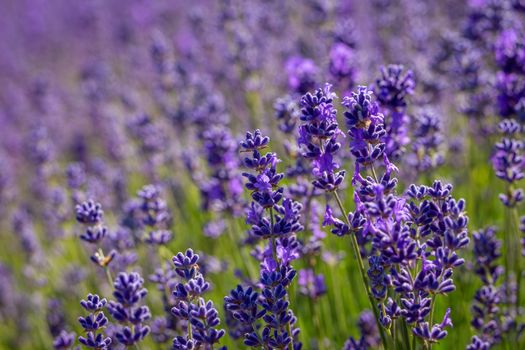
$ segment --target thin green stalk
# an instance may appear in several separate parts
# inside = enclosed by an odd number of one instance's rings
[[[408,332],[408,327],[404,318],[401,318],[401,328],[402,326],[401,332],[403,339],[403,341],[404,345],[408,347],[407,350],[411,350],[412,349]]]
[[[435,306],[436,294],[432,294],[431,301],[430,311],[429,318],[429,325],[432,329],[433,323],[433,318]],[[425,347],[429,349],[432,349],[432,343],[428,344],[425,341]]]
[[[431,328],[433,324],[433,317],[435,306],[436,295],[434,294],[432,294],[431,301],[430,311],[429,318],[429,324]]]
[[[379,313],[375,304],[375,300],[370,290],[368,281],[365,270],[363,261],[360,254],[357,240],[355,234],[351,234],[351,243],[352,249],[358,264],[359,271],[361,276],[362,282],[368,297],[370,303],[370,307],[372,308],[381,337],[384,349],[388,349],[387,340],[386,334],[384,329],[379,321]],[[351,227],[351,224],[346,214],[347,213],[338,195],[337,191],[333,191],[336,200],[344,218],[347,224]]]
[[[108,266],[104,267],[104,268],[106,275],[107,278],[109,283],[110,283],[111,288],[114,284],[111,272],[109,266]]]
[[[392,323],[392,337],[393,341],[394,349],[397,349],[396,332],[396,320],[393,320]]]

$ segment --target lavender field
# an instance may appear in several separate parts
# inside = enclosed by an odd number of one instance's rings
[[[525,349],[525,0],[291,0],[0,0],[0,350],[135,349],[213,350],[225,349],[338,350]]]

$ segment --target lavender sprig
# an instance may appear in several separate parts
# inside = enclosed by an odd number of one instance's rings
[[[122,325],[117,330],[115,334],[118,341],[128,347],[133,346],[138,348],[139,344],[146,336],[150,331],[150,327],[143,323],[150,319],[151,315],[148,307],[144,305],[140,305],[140,301],[146,297],[147,291],[143,286],[144,281],[137,272],[127,273],[121,272],[117,277],[114,284],[114,290],[113,295],[115,299],[108,304],[108,310],[114,319]]]
[[[91,260],[96,264],[105,270],[109,282],[112,286],[113,281],[109,265],[112,262],[116,255],[116,251],[113,250],[106,256],[100,246],[101,242],[107,234],[108,229],[103,222],[103,211],[100,204],[95,202],[91,199],[80,204],[76,205],[76,218],[78,222],[83,224],[86,228],[85,233],[80,235],[80,239],[94,245],[98,245],[98,248],[91,257]]]
[[[172,260],[175,266],[175,273],[185,282],[179,282],[175,287],[173,294],[176,300],[176,304],[171,311],[174,316],[181,321],[185,321],[187,325],[187,333],[183,336],[178,336],[173,339],[173,345],[172,349],[178,350],[206,348],[213,348],[214,344],[218,343],[225,333],[224,329],[216,329],[220,322],[217,311],[211,301],[205,301],[202,296],[210,287],[209,281],[208,283],[199,271],[199,255],[195,254],[190,248],[185,253],[179,252]]]
[[[86,317],[79,317],[78,321],[86,333],[85,336],[79,336],[78,339],[80,343],[89,348],[92,348],[96,350],[103,350],[108,349],[112,341],[110,337],[105,337],[102,331],[108,324],[108,320],[103,311],[102,310],[106,305],[107,301],[105,298],[101,298],[97,295],[88,294],[87,300],[81,300],[81,306],[90,314]],[[64,344],[67,339],[62,338],[60,342]]]

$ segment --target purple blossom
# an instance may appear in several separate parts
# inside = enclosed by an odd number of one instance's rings
[[[185,253],[180,252],[172,259],[175,266],[175,271],[184,281],[177,283],[172,293],[177,302],[171,310],[172,315],[178,320],[188,322],[191,326],[192,331],[188,331],[184,336],[178,336],[173,339],[173,349],[191,349],[194,347],[213,347],[214,344],[218,343],[225,333],[223,329],[216,329],[220,322],[217,311],[211,301],[205,301],[201,296],[210,289],[210,284],[204,278],[200,272],[198,263],[199,261],[199,255],[193,253],[192,249],[188,249]]]
[[[147,296],[147,291],[143,286],[144,281],[138,273],[133,272],[131,273],[120,273],[115,280],[113,296],[116,299],[109,302],[108,306],[108,310],[114,319],[123,325],[117,329],[115,335],[119,343],[129,346],[136,344],[142,341],[150,331],[150,327],[145,325],[144,322],[150,319],[151,315],[148,307],[139,303]]]
[[[299,56],[295,56],[288,59],[285,66],[285,70],[288,76],[288,86],[291,91],[295,93],[303,94],[314,88],[317,78],[318,70],[313,61],[310,59]]]
[[[107,349],[112,342],[110,337],[104,337],[103,330],[108,324],[108,320],[101,309],[105,306],[107,300],[98,298],[98,295],[93,295],[89,294],[86,300],[82,300],[80,305],[90,313],[87,317],[79,317],[78,320],[85,332],[85,336],[79,336],[78,339],[80,343],[89,348],[98,349]]]
[[[339,164],[334,158],[335,153],[340,149],[341,145],[337,141],[338,136],[342,134],[341,130],[339,129],[336,117],[336,110],[332,102],[336,96],[331,90],[331,84],[326,84],[324,88],[316,90],[313,94],[309,93],[305,94],[301,100],[301,118],[302,123],[299,129],[300,136],[298,140],[299,146],[303,146],[303,157],[311,160],[313,167],[312,173],[314,177],[313,184],[315,187],[328,192],[336,190],[340,186],[344,179],[346,171],[335,171],[339,168]]]

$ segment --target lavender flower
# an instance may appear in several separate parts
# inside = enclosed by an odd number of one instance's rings
[[[492,164],[497,177],[508,183],[507,193],[500,194],[500,199],[505,206],[514,207],[524,199],[523,189],[517,188],[513,188],[513,185],[525,177],[525,160],[523,153],[524,145],[522,141],[512,137],[519,137],[522,131],[522,127],[518,122],[511,120],[504,120],[499,124],[499,128],[504,137],[495,144],[495,150],[492,159]]]
[[[112,341],[110,337],[104,337],[103,330],[108,324],[108,320],[102,310],[106,303],[106,299],[102,299],[97,295],[88,294],[87,300],[81,300],[81,306],[90,314],[86,317],[79,317],[78,321],[85,331],[87,335],[78,337],[80,343],[89,348],[104,350],[104,349],[108,349]]]
[[[169,228],[171,225],[171,216],[165,201],[161,196],[160,189],[154,185],[146,185],[137,193],[141,201],[140,206],[142,217],[142,224],[146,226],[147,233],[144,238],[145,242],[152,245],[166,245],[172,238],[172,233]]]
[[[330,59],[329,66],[329,71],[337,86],[343,91],[347,91],[351,89],[354,84],[356,72],[355,65],[355,55],[353,49],[345,43],[337,42],[332,47],[329,55]]]
[[[303,94],[312,89],[316,85],[317,68],[312,60],[299,56],[295,56],[289,58],[286,63],[285,70],[288,76],[288,86],[291,91],[296,93]]]
[[[315,275],[313,269],[303,269],[299,270],[298,277],[298,282],[300,293],[307,296],[312,299],[316,299],[323,295],[327,293],[327,288],[325,282],[324,275],[320,274]]]
[[[258,129],[254,133],[248,132],[245,139],[241,143],[241,147],[247,152],[251,152],[251,157],[245,157],[244,163],[247,167],[255,170],[258,175],[254,175],[247,173],[243,174],[248,180],[245,187],[252,191],[252,201],[251,209],[247,213],[247,222],[253,222],[251,232],[255,236],[261,239],[269,239],[269,244],[261,251],[255,253],[261,262],[261,299],[257,305],[251,305],[251,310],[252,317],[248,319],[237,312],[237,297],[242,296],[243,288],[239,286],[232,292],[232,296],[225,298],[226,303],[225,307],[240,324],[241,328],[253,330],[244,335],[244,344],[251,347],[287,348],[291,350],[296,346],[300,346],[295,338],[300,330],[292,328],[296,321],[292,311],[288,308],[289,304],[286,288],[297,274],[290,265],[291,261],[297,258],[299,246],[294,234],[304,229],[300,222],[301,204],[290,199],[282,198],[283,188],[278,186],[284,175],[276,173],[276,165],[279,160],[274,153],[261,154],[260,150],[268,146],[269,138],[262,135]],[[262,334],[257,333],[256,318],[262,318],[265,324]],[[269,213],[269,218],[262,212],[257,209],[258,205],[263,208]],[[262,310],[258,311],[259,306]]]
[[[276,100],[274,104],[275,116],[279,123],[279,130],[286,134],[292,133],[295,129],[300,115],[299,107],[296,102],[292,97],[287,95],[283,97]]]
[[[206,129],[203,133],[202,137],[204,141],[204,153],[210,172],[209,178],[202,180],[199,185],[203,199],[203,209],[218,213],[223,212],[238,215],[240,211],[240,207],[242,188],[242,182],[240,174],[238,172],[238,161],[236,153],[237,147],[236,142],[226,127],[218,126]]]
[[[427,172],[440,166],[444,163],[444,156],[442,148],[444,141],[442,126],[440,120],[433,111],[427,109],[418,114],[414,117],[413,138],[410,153],[407,160],[410,167],[415,169],[421,173]]]
[[[385,140],[387,154],[391,159],[398,158],[404,152],[403,148],[409,142],[407,126],[408,120],[408,116],[406,115],[407,97],[413,94],[415,85],[412,71],[408,71],[404,72],[404,67],[400,65],[390,65],[381,69],[381,78],[377,79],[374,91],[382,109],[386,117],[385,122],[386,135]]]
[[[76,206],[76,215],[77,221],[85,225],[87,230],[79,237],[83,240],[91,244],[100,245],[102,241],[107,234],[108,230],[106,226],[104,226],[103,219],[103,212],[99,203],[95,203],[92,199]],[[109,274],[108,266],[112,261],[116,255],[116,251],[112,250],[108,255],[105,255],[102,249],[98,249],[91,257],[91,260],[96,264],[106,269]]]
[[[358,327],[360,331],[361,335],[358,341],[352,336],[348,338],[343,347],[342,350],[364,350],[376,347],[380,344],[380,339],[379,334],[373,313],[369,311],[364,311],[359,317],[358,323]]]
[[[301,100],[301,116],[300,118],[303,123],[299,129],[300,137],[298,141],[299,145],[304,147],[303,156],[312,161],[312,173],[314,177],[313,185],[317,188],[328,192],[336,190],[345,178],[345,170],[337,171],[339,165],[334,156],[341,146],[337,141],[338,136],[342,134],[341,130],[339,129],[336,117],[336,110],[332,102],[336,96],[331,90],[331,85],[326,84],[324,88],[316,90],[314,94],[308,93],[303,96]]]
[[[145,298],[147,294],[147,290],[143,286],[144,281],[138,273],[133,272],[128,274],[122,272],[117,277],[114,284],[114,290],[113,295],[115,299],[108,304],[108,310],[114,319],[122,325],[116,332],[115,335],[118,341],[128,347],[141,342],[150,331],[150,327],[143,323],[150,319],[151,315],[148,307],[139,304],[141,300]],[[92,303],[86,305],[100,305],[101,302],[96,303],[92,299]]]
[[[175,273],[185,281],[176,284],[173,295],[177,301],[171,312],[177,319],[187,322],[187,334],[184,336],[179,336],[173,339],[173,348],[178,350],[205,347],[213,347],[214,344],[218,343],[225,333],[223,329],[216,329],[220,322],[217,311],[211,301],[205,301],[201,296],[210,289],[210,284],[207,282],[199,271],[199,255],[193,253],[192,249],[188,249],[185,253],[180,252],[172,259],[175,266]]]
[[[74,332],[70,332],[70,333],[64,330],[62,330],[55,338],[53,341],[53,348],[56,350],[68,350],[72,349],[75,341],[76,335]]]
[[[347,109],[344,114],[350,140],[349,143],[351,153],[356,157],[356,166],[354,178],[359,172],[361,166],[365,167],[372,166],[375,161],[382,158],[387,162],[387,157],[385,152],[386,146],[383,140],[386,134],[384,127],[384,116],[378,112],[378,107],[376,103],[372,101],[372,92],[363,86],[359,86],[356,92],[352,92],[350,97],[345,97],[343,101],[343,106]]]

